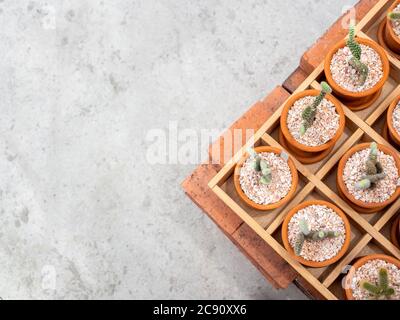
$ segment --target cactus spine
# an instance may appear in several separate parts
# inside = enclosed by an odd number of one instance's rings
[[[303,122],[300,128],[300,135],[303,136],[312,125],[315,120],[316,115],[318,106],[321,104],[324,99],[326,95],[332,93],[332,89],[331,88],[326,82],[322,82],[321,85],[321,90],[320,94],[316,97],[312,105],[307,107],[303,112],[302,115]]]
[[[371,144],[370,150],[370,154],[366,163],[366,175],[362,177],[362,178],[356,185],[356,189],[361,190],[366,190],[373,187],[380,181],[384,179],[386,175],[381,164],[378,160],[378,146],[375,142]]]
[[[295,254],[300,257],[302,250],[303,246],[306,240],[311,241],[323,241],[321,240],[336,238],[340,236],[340,232],[329,231],[325,231],[321,230],[317,231],[312,231],[309,226],[308,222],[304,219],[301,219],[299,222],[300,233],[299,234],[295,244],[294,247]]]
[[[353,23],[350,27],[348,40],[347,41],[347,45],[350,50],[352,54],[352,58],[350,59],[349,63],[358,73],[360,77],[359,82],[360,86],[364,85],[367,79],[369,72],[368,66],[361,62],[361,58],[362,50],[360,44],[356,41],[355,36],[355,27]]]
[[[260,179],[260,183],[264,185],[269,185],[272,181],[272,171],[267,162],[260,157],[255,151],[255,150],[250,148],[249,150],[248,148],[248,152],[253,160],[253,167],[255,171],[263,173]]]
[[[383,268],[379,270],[378,275],[378,284],[373,284],[367,281],[361,281],[360,286],[362,288],[365,290],[370,294],[372,298],[379,300],[390,299],[391,296],[395,294],[395,290],[389,286],[389,280],[388,271]]]

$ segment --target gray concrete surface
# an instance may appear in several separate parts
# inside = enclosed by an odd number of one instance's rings
[[[167,129],[170,123],[176,121],[180,129],[224,129],[251,105],[284,80],[297,65],[302,52],[341,14],[343,5],[355,4],[355,0],[320,1],[232,0],[171,0],[167,1],[89,0],[0,0],[1,99],[0,134],[0,297],[4,299],[177,299],[300,299],[304,296],[294,287],[279,292],[272,289],[259,273],[181,191],[179,183],[194,169],[196,165],[168,164],[150,165],[146,159],[149,129]]]

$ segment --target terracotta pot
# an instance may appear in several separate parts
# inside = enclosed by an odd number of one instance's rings
[[[234,176],[234,182],[235,188],[238,194],[243,201],[249,206],[255,209],[262,211],[268,211],[273,210],[280,207],[284,205],[292,199],[297,189],[298,183],[298,173],[293,160],[289,157],[288,164],[291,170],[292,178],[292,185],[290,190],[286,197],[280,200],[279,202],[268,205],[261,205],[256,203],[248,198],[242,189],[239,181],[241,168],[250,155],[246,153],[244,157],[240,160],[235,169]],[[254,148],[257,153],[274,153],[278,155],[282,154],[282,150],[275,148],[267,146],[263,147]]]
[[[351,204],[354,209],[362,213],[375,213],[380,211],[392,203],[397,200],[400,195],[400,187],[398,187],[392,197],[386,201],[382,203],[366,203],[362,201],[356,199],[353,195],[349,193],[343,179],[343,174],[344,168],[349,158],[355,153],[361,151],[370,147],[370,143],[364,143],[354,147],[347,152],[343,157],[339,163],[337,175],[337,187],[340,195]],[[393,156],[396,162],[396,165],[400,174],[400,159],[395,152],[391,149],[383,145],[378,145],[379,150],[380,150],[386,154]]]
[[[392,226],[391,231],[391,240],[394,245],[399,248],[400,248],[400,216],[396,218]]]
[[[391,19],[390,20],[387,16],[384,34],[384,40],[387,46],[395,53],[400,53],[400,39],[395,33],[393,29]],[[400,0],[396,0],[392,5],[388,11],[388,13],[392,11],[400,4]]]
[[[282,147],[283,147],[287,150],[292,154],[294,155],[297,160],[304,164],[312,164],[317,163],[321,161],[327,157],[332,151],[334,147],[334,145],[333,144],[332,148],[326,150],[319,153],[316,153],[311,156],[310,157],[310,153],[294,151],[285,139],[281,129],[279,129],[278,133],[279,137],[279,141]]]
[[[352,280],[356,271],[362,266],[368,262],[372,260],[378,260],[376,259],[382,260],[395,265],[399,268],[400,268],[400,261],[392,257],[385,255],[380,254],[376,254],[374,255],[370,255],[362,258],[356,261],[353,265],[346,277],[345,280],[346,287],[345,290],[346,299],[349,300],[356,300],[354,299],[352,290],[350,286]]]
[[[325,201],[314,200],[308,201],[302,203],[291,210],[290,210],[285,219],[282,226],[282,240],[287,251],[293,256],[295,260],[306,266],[314,268],[320,268],[328,266],[333,264],[342,258],[347,251],[349,247],[351,239],[351,227],[349,222],[346,216],[341,209],[334,205]],[[326,206],[330,208],[341,217],[345,224],[346,236],[345,241],[342,248],[336,256],[330,259],[323,262],[319,262],[309,261],[295,254],[294,250],[290,244],[288,238],[288,226],[292,218],[298,211],[312,205],[321,205]]]
[[[321,92],[317,90],[306,90],[290,97],[290,98],[286,103],[282,112],[280,120],[280,128],[283,136],[280,140],[284,142],[289,150],[303,163],[313,163],[321,161],[324,157],[328,156],[330,152],[334,147],[336,143],[343,134],[345,127],[345,115],[341,103],[336,98],[331,95],[327,95],[326,99],[333,103],[337,112],[340,116],[339,127],[334,137],[329,141],[321,146],[311,147],[304,145],[295,140],[288,129],[287,122],[288,114],[295,102],[307,96],[317,97]],[[311,162],[307,161],[309,158]]]
[[[364,208],[361,207],[356,205],[353,203],[348,199],[347,198],[341,190],[342,189],[338,188],[338,193],[341,198],[345,200],[347,204],[353,208],[356,212],[364,214],[374,214],[378,212],[382,211],[386,208],[384,207],[378,207],[370,209]]]
[[[351,92],[341,87],[333,80],[330,68],[332,58],[340,48],[346,47],[346,40],[343,40],[338,43],[330,50],[325,59],[324,69],[327,80],[329,84],[332,88],[335,94],[346,106],[355,111],[366,109],[377,100],[383,87],[389,76],[390,70],[390,64],[385,50],[375,42],[367,39],[359,38],[358,36],[357,41],[361,44],[367,45],[374,49],[379,55],[381,59],[383,67],[383,78],[372,88],[362,92]]]
[[[395,129],[393,125],[393,113],[396,107],[400,100],[400,96],[398,96],[392,103],[389,108],[387,114],[387,123],[390,139],[398,145],[400,145],[400,135]]]

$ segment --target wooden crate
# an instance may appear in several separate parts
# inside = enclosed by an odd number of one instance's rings
[[[337,144],[329,157],[318,163],[311,165],[303,165],[292,157],[299,172],[300,180],[296,195],[287,206],[268,212],[261,212],[250,208],[243,203],[235,192],[233,181],[233,173],[236,165],[248,147],[267,145],[285,149],[278,143],[278,130],[280,117],[284,104],[269,118],[253,137],[222,169],[209,183],[209,188],[249,226],[300,274],[311,285],[326,299],[335,300],[344,298],[344,293],[341,285],[344,272],[354,259],[372,253],[385,253],[400,259],[400,251],[389,239],[390,222],[400,209],[400,198],[384,212],[370,215],[360,214],[354,210],[338,195],[335,180],[338,163],[347,150],[360,142],[373,141],[394,148],[381,135],[385,118],[386,111],[391,102],[400,94],[400,88],[398,84],[400,77],[400,61],[389,55],[391,67],[390,77],[386,83],[378,100],[368,109],[358,112],[352,112],[347,106],[343,105],[346,117],[346,128],[344,134]],[[334,203],[342,209],[350,219],[352,231],[350,249],[341,260],[332,266],[316,269],[306,267],[297,262],[286,250],[283,246],[280,233],[281,226],[287,212],[304,200],[323,199]],[[376,39],[377,27],[385,14],[392,1],[381,0],[373,8],[357,26],[357,33],[359,37]],[[322,62],[297,89],[294,93],[300,92],[309,88],[319,89],[319,81],[325,80]]]

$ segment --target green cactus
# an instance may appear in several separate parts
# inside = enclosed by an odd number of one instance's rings
[[[360,44],[356,41],[355,36],[355,27],[354,23],[352,23],[349,28],[349,34],[347,42],[347,45],[350,50],[352,54],[355,59],[360,60],[361,58],[362,50]]]
[[[400,12],[389,12],[388,14],[388,18],[391,20],[400,20]]]
[[[318,106],[321,104],[324,99],[326,95],[332,93],[332,90],[330,86],[325,82],[321,82],[321,90],[320,94],[316,97],[312,105],[307,107],[303,112],[302,115],[303,122],[300,128],[300,135],[303,136],[312,125],[315,120],[316,115]]]
[[[358,60],[353,57],[349,62],[349,63],[353,68],[357,70],[360,76],[359,82],[360,86],[364,85],[365,81],[366,82],[369,72],[367,65],[366,65],[359,60]]]
[[[295,244],[294,247],[295,254],[300,257],[302,250],[303,246],[306,240],[311,241],[320,241],[331,238],[336,238],[342,235],[338,232],[330,231],[322,231],[324,230],[316,231],[311,231],[311,230],[308,223],[305,219],[301,219],[299,222],[300,233],[299,234]]]
[[[271,169],[268,164],[265,160],[261,160],[260,166],[261,168],[262,176],[260,180],[260,183],[264,185],[269,185],[272,181],[272,173]]]
[[[368,76],[369,72],[369,70],[368,66],[361,62],[361,58],[362,50],[360,44],[356,41],[355,36],[355,27],[353,23],[350,27],[349,32],[349,36],[347,41],[347,45],[350,50],[352,54],[352,58],[350,59],[349,64],[358,72],[360,79],[359,77],[359,82],[360,86],[364,85]]]
[[[306,240],[305,237],[303,233],[299,233],[298,237],[295,243],[294,250],[296,255],[299,256],[301,255],[302,250],[305,240]]]
[[[381,268],[379,271],[378,276],[378,284],[373,284],[367,281],[361,281],[360,283],[360,287],[365,290],[370,294],[372,298],[379,300],[383,300],[388,299],[395,294],[395,290],[389,286],[389,279],[388,272],[385,268]]]
[[[253,148],[248,148],[247,152],[248,152],[250,156],[254,161],[252,165],[253,165],[254,170],[257,170],[255,171],[260,172],[261,170],[261,157],[257,154]]]
[[[249,147],[248,152],[253,160],[253,164],[252,164],[255,171],[260,172],[262,173],[262,177],[260,179],[260,183],[264,185],[269,185],[272,181],[272,171],[267,162],[260,157],[255,151],[254,149],[250,148]]]
[[[384,172],[382,164],[378,160],[378,146],[375,142],[371,144],[370,150],[370,154],[366,163],[366,175],[362,177],[362,178],[356,185],[356,190],[366,190],[375,187],[378,182],[385,179],[386,175]]]

